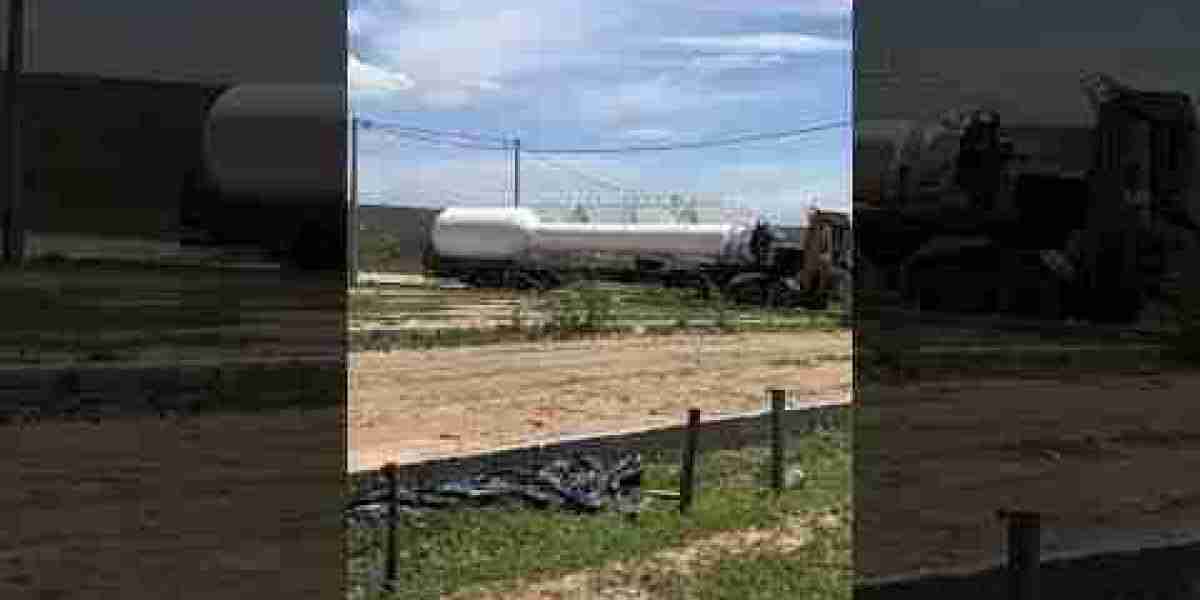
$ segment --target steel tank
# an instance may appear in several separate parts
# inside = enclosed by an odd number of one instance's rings
[[[534,211],[526,208],[454,208],[446,208],[436,220],[432,233],[433,246],[438,255],[459,259],[494,260],[535,260],[539,257],[588,254],[653,255],[700,258],[723,263],[751,262],[756,258],[750,248],[755,226],[747,224],[607,224],[542,222]]]
[[[315,85],[270,85],[248,84],[231,87],[213,102],[203,129],[203,160],[186,208],[188,227],[203,232],[219,244],[255,245],[284,262],[305,269],[345,269],[349,256],[346,251],[349,174],[349,121],[344,87]]]
[[[344,87],[318,85],[247,84],[232,87],[219,97],[210,109],[204,129],[204,159],[208,177],[221,191],[238,195],[252,195],[266,200],[345,194],[348,171],[348,111]]]
[[[451,207],[440,212],[433,225],[431,239],[434,250],[439,255],[452,258],[490,260],[513,260],[526,254],[531,250],[534,236],[538,225],[537,214],[527,209],[481,208],[463,208]]]

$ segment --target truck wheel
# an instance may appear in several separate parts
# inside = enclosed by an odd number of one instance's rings
[[[828,310],[830,302],[829,294],[825,294],[815,294],[806,298],[801,302],[801,306],[808,310],[821,311]]]
[[[504,278],[504,287],[525,291],[532,290],[544,290],[547,286],[545,280],[539,273],[521,270],[512,270],[505,273]]]
[[[767,308],[774,308],[778,306],[784,295],[785,290],[783,284],[765,276],[760,276],[732,282],[726,291],[726,295],[736,303]]]

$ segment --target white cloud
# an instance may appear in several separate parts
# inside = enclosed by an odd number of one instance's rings
[[[751,54],[738,54],[722,54],[702,56],[693,59],[690,65],[699,70],[710,72],[715,71],[738,70],[767,68],[785,63],[787,59],[784,55],[777,53]]]
[[[508,82],[522,73],[542,71],[554,66],[557,54],[564,50],[582,47],[591,19],[583,17],[573,2],[553,2],[549,0],[534,0],[523,4],[517,9],[504,9],[491,3],[465,3],[455,8],[443,3],[398,2],[386,12],[382,9],[360,9],[352,13],[351,25],[353,49],[374,64],[408,73],[421,91],[414,99],[430,108],[456,108],[476,104],[483,98],[509,88]]]
[[[793,33],[759,33],[739,35],[671,37],[663,40],[668,43],[691,48],[738,52],[779,53],[803,53],[841,51],[847,51],[851,49],[850,41],[805,34]]]
[[[668,139],[672,137],[673,133],[669,130],[652,128],[637,129],[626,131],[625,136],[629,138],[644,141],[659,141]]]
[[[760,98],[766,91],[731,91],[685,80],[671,75],[664,74],[655,77],[611,86],[592,88],[583,88],[576,90],[576,103],[585,119],[634,130],[659,127],[648,127],[644,124],[661,122],[663,117],[677,117],[686,112],[700,110],[716,110],[719,105],[751,102]]]
[[[700,11],[758,15],[781,15],[807,17],[842,17],[851,15],[853,0],[657,0],[658,4],[673,6],[678,10],[691,12]]]
[[[348,60],[348,83],[351,92],[399,92],[411,90],[416,85],[411,77],[403,73],[396,72],[363,62],[357,56],[350,54]]]
[[[766,2],[779,12],[812,16],[848,16],[852,14],[853,6],[853,0],[784,0],[776,2]]]
[[[376,81],[382,73],[392,75],[390,93],[358,94],[362,106],[385,113],[419,114],[422,110],[467,109],[482,130],[516,127],[532,146],[651,144],[679,138],[691,139],[715,128],[725,131],[765,129],[771,125],[753,120],[758,101],[794,98],[799,112],[824,112],[823,104],[839,98],[846,90],[824,90],[825,78],[803,86],[778,78],[775,68],[803,54],[837,59],[850,45],[837,39],[781,32],[778,24],[765,33],[728,35],[729,27],[756,20],[804,27],[806,17],[848,14],[848,0],[751,1],[747,0],[621,0],[600,4],[571,0],[522,0],[513,11],[493,2],[386,0],[355,9],[349,24],[355,57],[376,70],[361,69],[357,82]],[[746,165],[744,157],[705,163],[706,153],[665,156],[653,153],[615,158],[558,159],[587,174],[651,191],[694,190],[719,196],[744,195],[748,204],[792,211],[796,196],[814,192],[836,198],[848,195],[835,166],[824,160],[801,164],[791,153],[776,166],[770,150],[764,150],[761,166]],[[391,196],[399,203],[477,202],[501,204],[510,185],[512,164],[505,153],[438,147],[416,142],[390,141],[363,135],[362,190],[376,198]],[[568,172],[543,165],[532,158],[522,161],[522,194],[532,202],[541,195],[602,188]],[[443,128],[456,128],[457,122],[438,120]],[[697,5],[711,13],[696,20]],[[722,77],[731,71],[755,77]],[[737,163],[742,169],[724,170]]]

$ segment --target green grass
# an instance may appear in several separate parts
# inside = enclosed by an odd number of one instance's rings
[[[625,334],[635,331],[649,335],[699,331],[709,333],[771,332],[817,330],[832,331],[845,330],[844,314],[837,308],[825,312],[790,309],[768,310],[728,305],[718,298],[706,300],[691,292],[650,287],[613,288],[578,286],[541,295],[521,295],[498,327],[445,327],[413,328],[399,333],[365,332],[352,335],[352,346],[358,350],[425,349],[548,340],[564,340]],[[351,303],[352,319],[404,318],[432,323],[443,317],[441,313],[449,307],[453,292],[444,292],[442,296],[388,299],[371,290],[355,292]],[[542,323],[531,322],[532,310],[545,316]]]
[[[608,514],[585,516],[515,509],[480,510],[440,513],[411,522],[400,528],[400,592],[390,596],[360,589],[351,597],[429,599],[457,591],[479,589],[503,590],[521,582],[550,578],[616,561],[645,561],[654,553],[723,531],[772,526],[789,517],[835,513],[848,515],[850,499],[850,437],[845,428],[794,438],[789,449],[789,467],[800,467],[807,475],[801,484],[777,497],[765,490],[767,450],[760,448],[702,454],[698,471],[699,492],[690,515],[680,516],[673,501],[653,501],[637,519]],[[838,528],[819,531],[811,546],[785,559],[771,556],[725,562],[715,573],[684,582],[658,581],[661,586],[684,584],[705,598],[752,598],[769,590],[803,590],[808,598],[849,598],[849,522],[844,518]],[[382,537],[379,530],[352,530],[348,549],[352,584],[361,584],[368,569],[382,564]],[[648,457],[643,486],[648,489],[675,489],[678,484],[674,456]],[[762,583],[776,576],[782,580],[766,586]]]
[[[622,324],[603,329],[583,330],[534,329],[503,326],[492,328],[459,328],[413,329],[401,332],[357,332],[351,335],[350,346],[355,351],[389,351],[410,349],[427,350],[442,348],[471,347],[505,343],[548,341],[563,341],[632,335],[637,324]],[[807,331],[846,331],[836,317],[823,316],[770,323],[741,323],[723,328],[707,324],[691,323],[684,327],[673,323],[660,325],[641,326],[637,334],[647,336],[687,333],[704,333],[712,335],[746,333],[777,333]]]
[[[231,272],[193,267],[162,266],[157,269],[129,263],[71,261],[60,263],[33,263],[0,272],[0,286],[8,309],[0,317],[0,360],[31,364],[63,361],[92,362],[129,360],[144,357],[154,348],[222,349],[280,343],[272,325],[294,322],[287,330],[287,335],[324,336],[329,331],[321,321],[342,329],[338,319],[344,314],[344,289],[320,278],[294,279],[270,273]]]
[[[732,557],[723,559],[687,586],[688,598],[699,600],[774,600],[789,598],[851,599],[851,574],[846,557],[850,555],[851,542],[848,527],[834,532],[823,531],[815,537],[812,544],[798,552],[787,556]],[[813,565],[825,565],[825,568],[813,568]]]

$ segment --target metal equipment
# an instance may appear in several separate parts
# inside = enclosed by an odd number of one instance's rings
[[[1082,80],[1096,115],[1092,136],[1090,167],[1084,174],[1030,168],[1014,147],[996,112],[973,107],[953,112],[933,124],[893,124],[855,142],[874,161],[873,184],[856,189],[855,212],[863,261],[861,282],[886,293],[890,291],[915,307],[940,311],[1009,314],[1057,319],[1071,317],[1100,322],[1129,322],[1135,320],[1145,305],[1163,293],[1161,282],[1171,279],[1173,254],[1197,242],[1196,203],[1192,175],[1196,170],[1196,119],[1192,101],[1185,93],[1136,91],[1099,74]]]
[[[706,294],[717,290],[738,302],[826,307],[839,282],[849,279],[849,220],[847,216],[814,210],[800,240],[787,239],[778,228],[764,222],[729,224],[612,224],[544,222],[530,209],[486,208],[449,208],[440,213],[433,226],[425,262],[432,276],[458,279],[474,285],[526,288],[551,288],[577,278],[632,282],[654,282],[676,287],[696,287]]]

